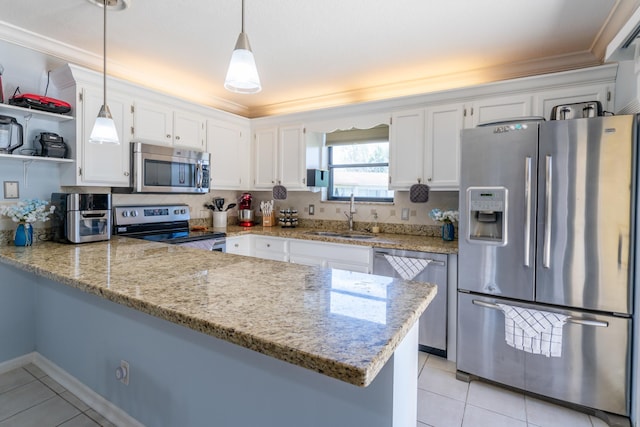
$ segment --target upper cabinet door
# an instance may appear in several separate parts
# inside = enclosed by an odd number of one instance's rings
[[[278,143],[279,153],[278,174],[277,179],[279,183],[290,189],[306,189],[306,159],[304,127],[300,125],[281,127],[279,130],[279,145]]]
[[[254,189],[271,189],[276,183],[277,147],[277,127],[260,129],[255,132],[254,141],[253,159],[254,171]]]
[[[459,190],[459,179],[460,135],[464,125],[464,105],[460,103],[427,108],[425,112],[426,116],[426,135],[425,168],[426,183],[434,189],[447,190]]]
[[[504,120],[513,118],[531,116],[533,109],[533,96],[529,94],[522,95],[514,95],[502,97],[481,99],[474,102],[466,110],[467,120],[465,123],[465,128],[472,128],[484,123]]]
[[[220,189],[241,190],[249,188],[250,163],[249,142],[249,125],[244,128],[228,122],[208,120],[207,125],[207,149],[211,154],[211,189]]]
[[[390,176],[389,189],[408,190],[411,185],[418,183],[418,180],[425,183],[424,170],[425,128],[424,108],[393,113],[391,118],[390,135],[390,145],[389,172]]]
[[[135,101],[134,106],[134,138],[137,143],[141,141],[159,144],[173,145],[173,140],[172,127],[173,113],[169,107],[156,103],[149,103],[141,101]]]
[[[610,95],[613,90],[613,86],[600,84],[601,85],[591,85],[573,88],[564,88],[553,90],[544,91],[536,95],[536,99],[537,109],[536,114],[542,116],[547,120],[550,120],[552,110],[554,106],[576,103],[595,101],[600,101],[604,110],[611,111],[613,108],[613,102]]]
[[[80,184],[117,186],[125,187],[129,185],[129,159],[131,115],[130,111],[131,99],[123,95],[118,94],[111,89],[107,102],[117,129],[120,144],[97,144],[89,143],[89,139],[97,114],[103,103],[103,93],[101,88],[85,87],[82,91],[82,115],[83,119],[82,134],[82,141],[77,145],[80,145],[81,158],[78,162],[80,169]]]
[[[201,116],[197,114],[181,111],[175,111],[173,117],[173,139],[174,145],[192,148],[203,152],[206,148],[205,139],[205,126],[206,120]]]

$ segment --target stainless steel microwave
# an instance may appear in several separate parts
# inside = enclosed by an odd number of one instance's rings
[[[131,142],[131,190],[135,193],[208,193],[210,181],[210,154],[206,152],[194,151],[180,148],[161,146],[137,142]]]

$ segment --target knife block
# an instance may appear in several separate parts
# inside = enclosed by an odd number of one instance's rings
[[[274,213],[269,214],[271,215],[263,215],[262,220],[262,225],[266,227],[270,227],[275,225],[275,217]]]

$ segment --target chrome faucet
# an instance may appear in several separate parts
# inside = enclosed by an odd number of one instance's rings
[[[353,216],[356,212],[355,207],[355,200],[353,192],[350,197],[350,201],[349,210],[348,212],[345,211],[344,213],[348,219],[349,231],[353,231]]]

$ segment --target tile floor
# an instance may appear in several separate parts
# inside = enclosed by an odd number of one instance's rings
[[[594,417],[501,388],[477,381],[466,383],[455,379],[455,364],[444,359],[421,352],[419,358],[418,401],[418,427],[607,427],[604,422]],[[35,365],[30,364],[0,375],[0,427],[77,427],[114,426],[99,414],[53,380]]]
[[[466,383],[455,379],[455,364],[444,359],[421,352],[419,358],[418,401],[418,420],[417,427],[591,427],[605,427],[608,425],[600,419],[515,392],[477,381]]]
[[[115,427],[94,410],[49,377],[39,368],[31,363],[23,367],[15,369],[0,375],[0,427],[91,427],[104,426]]]

